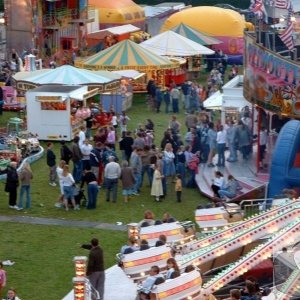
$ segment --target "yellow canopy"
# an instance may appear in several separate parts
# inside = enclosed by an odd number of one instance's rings
[[[98,10],[100,26],[102,28],[107,28],[109,24],[119,25],[126,24],[142,24],[145,20],[144,9],[130,0],[89,0],[89,5],[94,6],[96,10]]]
[[[225,9],[217,7],[207,6],[200,6],[184,10],[174,14],[167,19],[162,27],[162,31],[166,31],[182,23],[183,23],[197,30],[205,33],[212,36],[227,37],[243,37],[243,32],[247,25],[244,19],[239,13],[229,9]]]

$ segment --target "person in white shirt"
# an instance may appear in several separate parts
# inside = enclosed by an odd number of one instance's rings
[[[176,87],[175,87],[171,90],[170,94],[172,101],[173,113],[179,113],[179,104],[180,92],[178,88]]]
[[[56,173],[59,180],[60,192],[61,193],[58,199],[58,201],[55,205],[55,207],[59,207],[58,208],[62,207],[64,196],[63,184],[62,179],[61,179],[64,167],[66,164],[67,163],[63,160],[62,159],[59,163],[59,164],[56,169]]]
[[[114,161],[116,159],[112,156],[111,155],[108,159],[109,163],[106,164],[104,172],[105,183],[106,191],[106,201],[109,202],[110,200],[110,194],[112,191],[112,201],[115,202],[117,201],[118,180],[121,174],[121,168],[119,164]]]
[[[213,182],[211,186],[211,187],[214,193],[214,196],[220,198],[220,196],[218,192],[220,189],[224,189],[225,183],[224,177],[222,173],[220,171],[216,171],[215,174],[215,178],[211,181]]]
[[[84,142],[86,139],[85,128],[84,126],[80,126],[80,130],[78,135],[79,137],[79,144],[78,142],[80,149],[81,147],[84,143]]]
[[[74,193],[74,189],[75,181],[72,175],[69,171],[69,167],[70,166],[66,165],[63,167],[63,171],[60,178],[63,188],[64,196],[64,200],[65,210],[68,211],[69,209],[68,200],[70,199],[72,204],[74,208],[74,210],[79,210],[79,206],[76,206],[75,202]]]
[[[226,138],[227,133],[223,126],[224,125],[221,125],[219,130],[217,133],[217,140],[216,138],[217,143],[218,161],[217,166],[220,167],[224,167],[225,165],[225,156],[226,140],[227,136]]]
[[[262,125],[259,135],[260,133],[259,146],[259,161],[260,167],[261,169],[267,167],[267,166],[268,165],[264,164],[264,160],[265,156],[266,148],[268,140],[268,133],[265,127],[263,126]]]
[[[139,294],[139,299],[150,299],[149,296],[153,287],[154,286],[157,279],[160,278],[164,281],[163,277],[160,273],[159,274],[160,270],[158,266],[153,266],[150,268],[149,275],[142,283],[141,290]]]
[[[86,139],[80,148],[82,155],[82,160],[81,158],[82,164],[82,170],[84,170],[89,167],[91,167],[90,164],[90,156],[92,149],[93,151],[93,147],[90,143],[88,139]]]

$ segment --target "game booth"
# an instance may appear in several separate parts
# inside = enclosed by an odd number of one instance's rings
[[[84,120],[90,116],[91,112],[87,105],[87,100],[92,97],[99,94],[99,90],[97,88],[89,91],[87,86],[72,85],[44,85],[30,90],[26,92],[27,112],[27,130],[37,135],[40,140],[53,140],[57,141],[61,140],[70,141],[78,134],[80,127],[85,124]]]
[[[92,70],[107,70],[111,71],[122,70],[135,70],[140,71],[146,74],[146,76],[133,81],[133,92],[145,92],[148,80],[151,78],[156,80],[157,85],[166,86],[165,77],[167,70],[172,70],[177,69],[180,67],[177,59],[172,60],[158,55],[137,44],[130,40],[124,40],[88,58],[80,60],[76,60],[75,64],[77,67]]]

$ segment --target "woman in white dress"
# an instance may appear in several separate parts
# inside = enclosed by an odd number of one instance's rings
[[[154,173],[153,178],[151,189],[151,196],[153,196],[155,197],[155,201],[160,202],[160,196],[163,196],[163,190],[162,181],[163,175],[161,175],[159,168],[156,164]]]

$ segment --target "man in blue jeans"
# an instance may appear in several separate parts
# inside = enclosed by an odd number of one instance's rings
[[[171,91],[171,93],[170,93],[172,101],[173,113],[179,113],[179,104],[180,92],[178,88],[176,87],[174,87]]]
[[[142,159],[141,161],[142,149],[140,148],[134,148],[130,158],[130,167],[132,167],[134,172],[135,182],[135,184],[133,188],[133,194],[135,195],[139,195],[139,190],[141,186],[142,182]]]
[[[106,191],[106,201],[109,202],[110,200],[110,194],[112,191],[112,201],[115,202],[117,201],[117,196],[118,180],[121,174],[121,169],[119,164],[115,162],[115,158],[111,155],[108,159],[109,162],[106,164],[104,172],[105,183]]]

